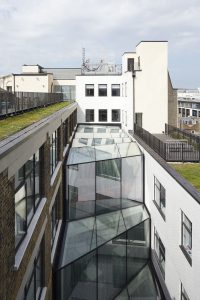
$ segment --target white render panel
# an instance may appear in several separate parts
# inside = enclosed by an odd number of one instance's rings
[[[164,129],[165,123],[169,122],[168,121],[168,67],[168,57],[167,59],[168,51],[168,46],[167,42],[141,42],[136,48],[138,57],[140,55],[140,61],[141,71],[136,72],[135,89],[135,112],[142,113],[143,115],[143,122],[142,127],[147,130],[153,133],[161,133]]]
[[[145,157],[145,202],[149,211],[150,211],[152,224],[152,246],[154,246],[154,225],[165,247],[165,281],[172,299],[180,299],[180,295],[181,283],[182,283],[188,295],[190,300],[199,300],[200,290],[199,280],[200,276],[200,257],[199,253],[200,243],[200,236],[199,232],[200,224],[200,205],[149,153],[143,149]],[[181,245],[181,211],[183,211],[192,223],[192,265],[191,267],[179,246]],[[165,211],[166,221],[164,221],[153,201],[154,199],[154,175],[164,187],[166,191],[166,209]]]
[[[43,92],[48,93],[46,92],[51,92],[51,85],[53,82],[53,76],[50,74],[42,76],[40,75],[21,75],[15,76],[15,91],[26,92]]]

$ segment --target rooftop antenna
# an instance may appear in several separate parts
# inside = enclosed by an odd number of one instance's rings
[[[86,65],[85,64],[85,48],[83,46],[82,51],[82,66]]]

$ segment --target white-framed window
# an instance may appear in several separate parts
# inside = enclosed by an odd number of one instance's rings
[[[166,193],[165,189],[156,177],[154,175],[154,202],[156,206],[161,214],[161,215],[165,220],[165,215],[166,199]]]

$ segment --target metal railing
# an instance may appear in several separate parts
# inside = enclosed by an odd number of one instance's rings
[[[169,162],[200,162],[200,141],[199,137],[194,136],[190,137],[190,139],[183,135],[180,135],[180,139],[166,141],[164,142],[159,139],[149,132],[140,127],[136,123],[134,126],[134,134],[140,138],[157,153],[165,160]],[[169,131],[166,132],[166,134],[171,135],[172,131],[172,126],[166,124],[166,127]],[[192,135],[181,131],[181,133],[185,134],[189,136]],[[178,128],[173,127],[176,129]]]
[[[6,92],[0,92],[0,118],[3,118],[10,115],[15,114],[36,108],[47,106],[51,104],[57,103],[63,101],[63,94],[59,93],[46,93],[24,92],[17,92],[13,93],[4,91]]]

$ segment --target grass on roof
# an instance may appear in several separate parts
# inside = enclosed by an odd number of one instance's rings
[[[65,107],[70,104],[69,102],[65,101],[66,102],[62,102],[58,103],[42,108],[35,109],[31,111],[18,115],[6,118],[7,119],[1,120],[0,121],[0,140],[4,139],[9,136],[19,131],[36,122],[44,118]]]
[[[183,177],[200,192],[200,163],[174,163],[169,165],[173,168]]]

